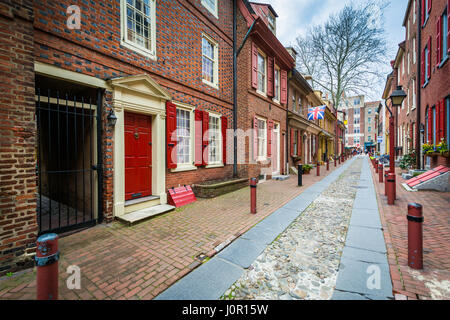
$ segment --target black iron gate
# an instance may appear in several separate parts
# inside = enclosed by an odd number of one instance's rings
[[[37,166],[38,186],[37,211],[39,234],[51,232],[61,233],[91,226],[102,220],[102,169],[101,139],[102,91],[99,89],[86,96],[78,96],[51,90],[46,85],[44,90],[36,88],[36,117],[38,137],[37,146]]]

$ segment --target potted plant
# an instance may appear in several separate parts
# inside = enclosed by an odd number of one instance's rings
[[[442,156],[448,158],[449,156],[449,151],[447,143],[443,140],[445,139],[441,139],[441,141],[437,146],[436,144],[436,149],[440,154]]]
[[[428,141],[427,143],[423,144],[422,148],[423,154],[425,154],[427,156],[433,156],[435,152],[435,146]]]
[[[403,172],[407,172],[414,166],[416,162],[416,158],[414,153],[410,153],[410,154],[405,155],[400,162],[399,166],[402,170]]]
[[[312,166],[307,164],[303,165],[302,168],[303,174],[309,174],[312,168]]]

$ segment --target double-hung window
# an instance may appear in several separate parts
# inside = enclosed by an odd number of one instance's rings
[[[218,46],[216,42],[209,37],[203,34],[202,41],[202,78],[203,82],[214,87],[218,88]]]
[[[447,8],[439,19],[438,21],[438,25],[439,31],[437,48],[438,52],[438,59],[437,63],[439,67],[440,67],[443,62],[447,59],[448,44],[448,17],[447,13],[450,8]]]
[[[127,48],[156,60],[156,27],[155,0],[120,0],[121,8],[120,12],[121,16],[121,44]]]
[[[218,18],[218,0],[201,0],[202,5],[212,14],[217,18]]]
[[[259,53],[258,54],[257,66],[258,80],[258,91],[263,92],[261,93],[266,93],[266,84],[267,86],[266,75],[267,69],[266,65],[267,65],[265,57]]]
[[[176,126],[177,146],[176,144],[177,152],[177,162],[176,160],[177,168],[173,170],[188,170],[195,169],[194,162],[195,136],[194,132],[195,126],[194,107],[179,102],[175,102],[176,108]]]
[[[424,75],[425,83],[427,83],[430,76],[428,73],[429,69],[429,65],[431,62],[429,60],[429,48],[427,47],[425,47],[424,54],[424,62],[425,66],[424,71]]]
[[[277,67],[275,67],[274,76],[275,77],[274,82],[274,91],[275,89],[274,96],[274,100],[276,101],[280,101],[280,69]]]
[[[266,120],[260,119],[258,117],[257,121],[258,123],[257,136],[258,154],[257,152],[258,159],[265,159],[267,155],[267,125]]]
[[[215,115],[210,113],[209,116],[209,143],[208,147],[209,157],[208,165],[216,165],[222,163],[222,140],[221,125],[220,116]]]

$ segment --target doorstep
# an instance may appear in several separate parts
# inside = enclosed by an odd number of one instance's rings
[[[116,218],[120,221],[131,226],[137,223],[142,222],[146,220],[161,214],[169,212],[175,209],[175,207],[170,205],[164,204],[163,205],[159,204],[160,205],[153,206],[126,214]]]

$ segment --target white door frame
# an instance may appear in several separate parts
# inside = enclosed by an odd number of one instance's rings
[[[274,122],[273,132],[274,136],[276,132],[277,140],[277,150],[275,150],[276,154],[277,154],[277,158],[276,171],[272,172],[272,175],[279,175],[281,170],[280,163],[281,158],[280,155],[280,124],[276,122]],[[277,129],[274,128],[276,127]],[[273,166],[272,169],[273,171]],[[272,145],[273,147],[273,144]]]

